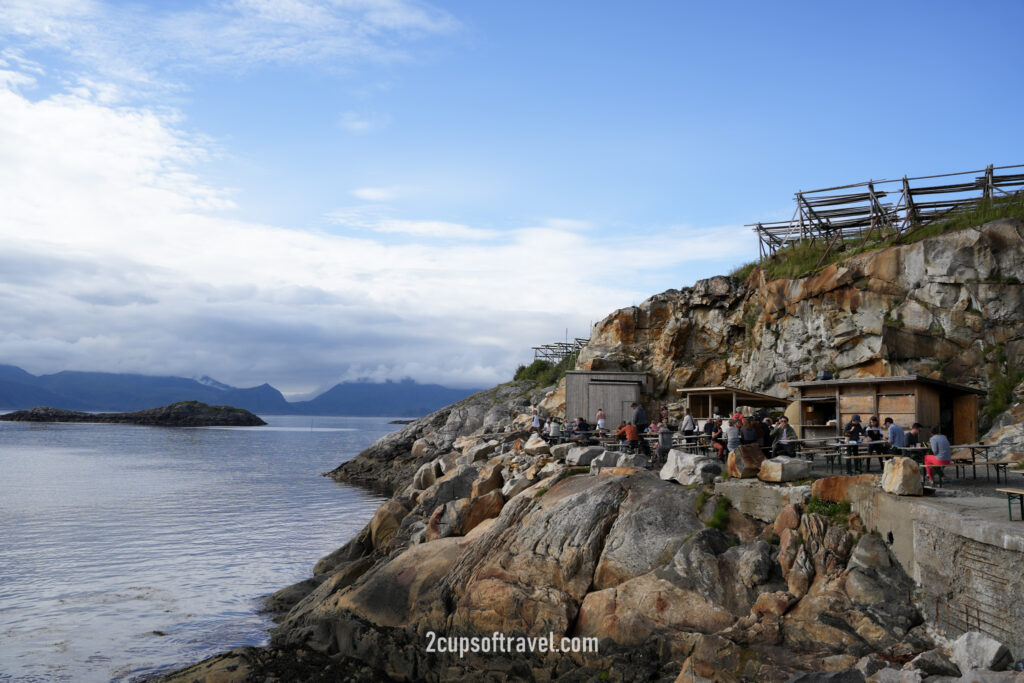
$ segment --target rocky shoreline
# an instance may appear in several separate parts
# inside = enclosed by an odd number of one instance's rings
[[[64,423],[106,423],[179,427],[218,426],[262,426],[268,423],[247,410],[226,406],[211,406],[195,401],[183,401],[166,406],[134,412],[118,413],[91,413],[40,407],[0,415],[0,420],[9,421]]]
[[[327,476],[391,494],[360,534],[316,564],[311,578],[273,594],[266,605],[279,613],[269,648],[234,650],[168,676],[169,681],[293,680],[566,681],[1004,681],[1015,680],[1011,653],[998,642],[970,630],[952,643],[936,632],[919,600],[920,588],[898,563],[889,541],[868,531],[862,519],[823,494],[826,513],[807,508],[802,495],[766,520],[741,514],[713,484],[722,467],[653,474],[639,458],[566,445],[550,446],[528,433],[531,406],[564,418],[564,385],[543,388],[519,381],[485,391],[397,430]],[[756,269],[744,283],[724,276],[660,294],[600,321],[576,368],[648,372],[652,380],[651,402],[671,407],[680,386],[730,384],[782,396],[789,382],[826,368],[845,378],[870,374],[919,374],[985,387],[1024,355],[1024,221],[1009,220],[860,255],[803,280],[768,280]],[[599,653],[428,653],[428,633],[456,638],[489,637],[496,632],[509,636],[597,638]],[[1013,406],[995,421],[1000,452],[1024,450],[1024,412]],[[859,482],[832,481],[838,491]]]

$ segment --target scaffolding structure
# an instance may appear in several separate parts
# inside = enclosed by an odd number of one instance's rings
[[[802,241],[826,241],[826,254],[834,247],[848,241],[867,241],[873,234],[877,238],[897,236],[951,216],[957,212],[974,206],[980,201],[1018,194],[1024,190],[1024,165],[994,167],[990,165],[982,170],[890,180],[877,180],[795,193],[796,209],[790,221],[762,222],[748,225],[758,234],[761,260],[772,256],[781,248]],[[934,185],[917,185],[917,181],[949,179]]]

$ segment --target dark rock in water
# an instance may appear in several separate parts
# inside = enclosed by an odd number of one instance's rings
[[[212,406],[196,401],[182,401],[163,407],[127,413],[90,413],[41,407],[0,415],[0,420],[11,421],[46,422],[111,423],[157,426],[261,426],[267,423],[247,410],[226,406]]]
[[[387,424],[406,425],[411,424],[417,420],[413,419],[395,419],[397,420],[392,420]]]

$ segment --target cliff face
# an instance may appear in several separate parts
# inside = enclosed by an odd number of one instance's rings
[[[674,401],[680,388],[728,383],[755,391],[785,396],[788,382],[812,379],[817,370],[831,370],[839,377],[917,374],[987,389],[992,376],[1021,361],[1024,342],[1024,220],[1011,219],[868,253],[828,267],[808,278],[767,280],[759,268],[744,283],[722,276],[698,282],[694,287],[657,294],[636,307],[618,310],[596,325],[590,342],[580,356],[579,369],[645,370],[652,375],[654,400]]]

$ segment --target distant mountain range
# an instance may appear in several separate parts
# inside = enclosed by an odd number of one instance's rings
[[[37,376],[13,365],[0,365],[0,410],[18,410],[41,406],[80,411],[136,411],[165,405],[184,400],[195,400],[215,405],[228,405],[246,409],[259,414],[286,414],[418,417],[460,400],[479,390],[473,389],[457,389],[405,380],[385,383],[351,382],[340,383],[310,401],[290,402],[275,388],[268,384],[247,388],[232,387],[205,376],[197,379],[149,375],[69,371]]]

